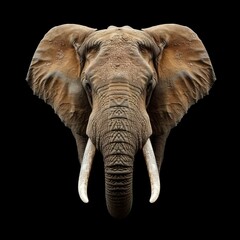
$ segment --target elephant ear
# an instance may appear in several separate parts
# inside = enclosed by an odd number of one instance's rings
[[[71,130],[80,134],[84,134],[90,111],[90,106],[81,83],[80,78],[81,67],[80,60],[77,50],[82,44],[86,37],[96,29],[74,24],[64,24],[52,28],[48,31],[40,42],[33,56],[27,75],[26,79],[33,91],[33,93],[50,105],[58,115],[65,125],[72,129]]]
[[[148,111],[152,122],[153,130],[153,134],[160,135],[169,131],[172,127],[176,126],[192,105],[209,93],[209,91],[216,79],[214,71],[208,54],[202,42],[195,32],[194,32],[188,27],[176,24],[163,24],[144,29],[142,30],[148,33],[154,40],[160,49],[160,53],[157,59],[156,66],[158,74],[158,82],[152,96]]]

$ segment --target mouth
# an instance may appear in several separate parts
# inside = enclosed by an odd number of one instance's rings
[[[150,139],[148,139],[143,147],[143,153],[146,164],[149,177],[150,181],[151,191],[151,195],[149,201],[150,203],[154,203],[158,198],[160,193],[160,180],[159,173],[154,153]],[[78,185],[78,189],[79,195],[81,199],[84,203],[88,203],[89,201],[87,193],[88,182],[91,169],[94,157],[96,152],[96,148],[92,142],[89,138],[86,146],[80,171]]]

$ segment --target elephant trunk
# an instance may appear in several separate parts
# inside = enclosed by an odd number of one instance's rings
[[[133,164],[128,164],[128,166],[122,163],[123,159],[128,162],[133,162],[133,159],[128,156],[114,155],[109,158],[114,158],[117,163],[109,165],[105,162],[105,188],[106,202],[108,210],[111,215],[116,218],[122,218],[126,217],[129,213],[131,209],[132,205],[132,188],[133,168]],[[109,160],[112,162],[112,159]]]
[[[79,184],[79,191],[81,198],[84,202],[88,202],[87,193],[87,181],[89,174],[91,164],[96,147],[103,155],[105,174],[105,192],[106,204],[110,215],[116,218],[123,218],[128,215],[132,207],[133,189],[133,169],[136,152],[142,148],[146,162],[151,184],[151,195],[150,202],[154,202],[158,197],[160,186],[157,166],[156,161],[149,138],[152,132],[150,122],[146,110],[142,109],[140,112],[140,104],[128,95],[120,87],[117,91],[118,94],[109,96],[103,95],[104,102],[95,103],[97,108],[102,110],[99,112],[93,111],[90,117],[87,132],[89,139],[85,152],[80,173]]]
[[[134,149],[132,145],[126,143],[117,147],[117,143],[109,143],[107,149],[114,149],[112,154],[104,155],[105,163],[105,183],[106,201],[108,210],[111,215],[116,218],[122,218],[126,217],[129,213],[131,209],[132,205],[132,201],[133,191],[132,192],[133,175],[134,155],[131,155],[130,149]],[[160,191],[160,182],[158,169],[155,157],[150,140],[148,139],[142,149],[146,164],[150,180],[151,190],[151,196],[149,201],[152,203],[156,201],[159,195]]]
[[[106,202],[108,210],[111,215],[116,218],[123,218],[127,216],[131,209],[132,205],[132,188],[134,156],[135,150],[133,146],[127,142],[131,137],[127,137],[126,140],[121,139],[122,132],[118,131],[113,134],[119,136],[111,142],[109,142],[104,146],[103,155],[104,159],[105,179],[105,190]],[[112,132],[106,135],[112,135]],[[130,135],[129,133],[125,133],[126,135]]]
[[[105,164],[105,179],[107,207],[109,212],[113,217],[118,218],[123,218],[127,216],[131,209],[132,205],[132,188],[133,166],[133,159],[128,155],[117,154],[112,154],[114,155],[105,158],[109,160]],[[156,201],[159,195],[160,191],[160,183],[159,174],[155,158],[150,139],[148,139],[146,143],[143,147],[143,152],[150,180],[151,188],[151,193],[150,202],[152,203]],[[95,153],[96,149],[94,145],[89,138],[84,155],[79,178],[79,195],[83,202],[87,203],[88,201],[87,190],[88,180],[91,169],[92,163]],[[111,164],[112,160],[114,160],[115,164]]]
[[[105,190],[106,204],[110,215],[116,218],[123,218],[127,216],[131,209],[132,205],[132,198],[133,170],[135,155],[138,149],[142,147],[142,141],[145,141],[142,136],[143,126],[146,121],[145,119],[139,122],[135,122],[134,115],[140,115],[138,110],[131,106],[129,99],[118,95],[118,97],[116,98],[111,97],[109,103],[109,109],[105,113],[106,121],[101,123],[105,130],[102,135],[98,144],[104,160],[105,178]]]
[[[145,115],[132,105],[130,105],[130,101],[125,98],[116,99],[109,100],[110,106],[109,111],[106,111],[106,119],[102,126],[105,125],[104,129],[108,129],[103,134],[99,142],[99,147],[104,159],[105,179],[105,194],[107,207],[110,214],[111,215],[116,218],[123,218],[127,216],[130,211],[132,206],[133,190],[133,172],[135,156],[136,152],[143,147],[143,145],[147,140],[151,133],[151,127],[146,115]]]

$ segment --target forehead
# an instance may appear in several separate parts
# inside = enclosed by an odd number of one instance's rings
[[[136,45],[137,44],[145,46],[151,48],[156,52],[158,48],[156,44],[153,40],[148,34],[143,31],[131,28],[132,27],[127,26],[119,27],[113,26],[109,26],[107,29],[99,30],[91,34],[87,40],[86,39],[86,44],[89,45],[101,44],[102,45],[113,45],[121,43],[124,44]]]
[[[91,81],[100,84],[102,78],[109,79],[124,79],[127,81],[135,81],[137,78],[145,81],[146,77],[147,76],[152,73],[153,67],[149,65],[143,56],[139,50],[142,46],[139,49],[138,45],[143,45],[148,48],[150,55],[155,55],[158,48],[156,44],[147,33],[127,27],[114,27],[112,26],[103,30],[99,30],[91,34],[85,41],[81,49],[83,53],[90,53],[90,59],[85,66],[85,72],[87,72],[89,76],[94,76]],[[149,54],[146,54],[146,57],[149,58]]]

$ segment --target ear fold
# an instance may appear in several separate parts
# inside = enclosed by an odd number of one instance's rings
[[[49,30],[40,42],[34,54],[28,71],[26,79],[35,94],[52,106],[61,119],[73,132],[77,132],[81,134],[85,134],[85,130],[91,109],[79,78],[81,70],[80,61],[77,50],[81,45],[86,37],[96,29],[74,24],[62,24],[64,25],[57,26]]]
[[[203,44],[196,34],[190,28],[175,24],[164,24],[144,29],[142,30],[148,33],[155,41],[161,50],[161,52],[157,60],[156,66],[159,80],[157,85],[153,93],[150,105],[148,110],[152,123],[154,135],[160,135],[168,131],[178,123],[193,103],[194,104],[208,93],[214,82],[216,80],[213,68],[208,54]]]

